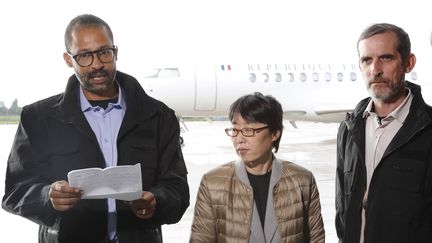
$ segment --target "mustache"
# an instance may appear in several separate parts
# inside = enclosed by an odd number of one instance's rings
[[[386,83],[389,81],[381,77],[375,77],[368,80],[369,85],[373,84],[374,83]]]
[[[92,78],[100,76],[109,76],[109,73],[105,70],[97,70],[92,72],[91,71],[88,75],[88,78]]]

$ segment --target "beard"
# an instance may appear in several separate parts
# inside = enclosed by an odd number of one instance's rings
[[[84,89],[88,91],[97,95],[102,95],[107,92],[111,90],[114,86],[114,82],[116,74],[116,71],[114,70],[110,72],[106,70],[96,70],[85,74],[81,74],[75,73]]]
[[[376,100],[379,100],[386,103],[390,103],[393,101],[398,99],[404,92],[405,88],[405,84],[404,80],[405,76],[403,73],[399,78],[399,81],[395,82],[392,80],[380,77],[375,77],[372,79],[368,80],[368,90],[371,97]]]

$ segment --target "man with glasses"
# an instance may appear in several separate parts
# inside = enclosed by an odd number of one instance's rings
[[[325,238],[318,191],[314,177],[311,172],[293,163],[277,159],[272,151],[277,152],[283,129],[282,118],[283,112],[280,103],[271,96],[265,96],[260,93],[256,93],[241,97],[230,106],[229,117],[233,127],[225,129],[226,134],[230,137],[235,150],[238,155],[238,159],[221,166],[205,174],[201,180],[196,201],[194,217],[191,232],[190,242],[194,243],[223,242],[251,243],[308,242],[323,242]]]
[[[86,14],[78,16],[69,23],[65,33],[65,41],[66,51],[63,56],[66,63],[76,73],[69,78],[65,92],[27,106],[23,108],[21,119],[8,162],[5,193],[1,207],[10,212],[22,216],[39,224],[39,242],[89,242],[93,243],[112,242],[126,243],[145,242],[162,242],[161,224],[179,222],[189,204],[189,190],[187,182],[187,173],[179,141],[179,126],[173,110],[146,94],[135,78],[116,70],[116,63],[118,50],[114,43],[113,35],[107,23],[98,17]],[[112,199],[82,199],[82,191],[78,188],[70,187],[67,181],[67,173],[76,169],[95,167],[101,168],[124,165],[132,165],[140,163],[142,178],[142,193],[140,199],[129,202]]]

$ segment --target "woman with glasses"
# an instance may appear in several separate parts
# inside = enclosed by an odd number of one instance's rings
[[[319,195],[315,180],[311,172],[290,162],[280,160],[274,155],[278,150],[283,128],[282,119],[283,113],[281,105],[275,98],[257,93],[240,97],[230,106],[229,117],[233,127],[225,129],[226,134],[230,137],[238,157],[236,160],[223,165],[205,174],[201,181],[196,201],[194,217],[191,232],[190,242],[237,242],[259,243],[300,242],[324,242],[324,231],[320,208]]]

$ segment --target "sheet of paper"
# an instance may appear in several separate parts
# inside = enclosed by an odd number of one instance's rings
[[[139,199],[141,197],[142,189],[142,182],[140,165],[139,163],[135,165],[129,165],[109,167],[103,169],[99,168],[89,168],[70,171],[68,174],[68,181],[70,186],[78,188],[84,191],[82,198],[85,199],[98,199],[111,198],[128,201]]]

